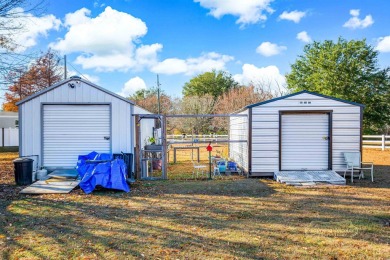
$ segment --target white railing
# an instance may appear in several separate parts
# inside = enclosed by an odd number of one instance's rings
[[[0,147],[6,147],[15,146],[19,146],[19,132],[18,128],[0,128]]]
[[[386,149],[390,149],[390,135],[363,135],[363,147],[368,148],[376,148],[384,150]]]

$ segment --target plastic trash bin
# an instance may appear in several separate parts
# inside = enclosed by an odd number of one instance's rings
[[[14,167],[15,181],[17,185],[27,185],[32,184],[33,180],[33,162],[34,160],[30,158],[18,158],[13,161],[14,165]]]

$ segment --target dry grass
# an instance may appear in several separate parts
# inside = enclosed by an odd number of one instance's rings
[[[158,259],[309,259],[390,259],[390,227],[386,223],[390,218],[390,152],[366,150],[363,159],[375,161],[376,166],[376,181],[372,184],[366,179],[341,187],[295,188],[279,184],[267,179],[247,179],[239,177],[209,181],[203,180],[196,181],[174,180],[137,183],[129,194],[105,190],[99,190],[87,196],[78,189],[67,195],[22,196],[16,193],[21,188],[13,186],[11,159],[17,154],[1,154],[0,159],[0,256],[4,259],[40,259],[44,258],[63,259],[130,259],[135,258]],[[184,163],[175,166],[171,165],[172,170],[184,167]],[[174,174],[179,177],[181,169]]]

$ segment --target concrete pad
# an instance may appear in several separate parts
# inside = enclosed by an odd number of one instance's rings
[[[61,194],[66,194],[72,191],[78,185],[80,181],[78,180],[71,180],[65,181],[63,180],[55,181],[55,179],[47,179],[49,180],[44,180],[38,181],[34,183],[28,187],[19,192],[25,194],[54,194],[54,193],[58,194],[63,193]]]

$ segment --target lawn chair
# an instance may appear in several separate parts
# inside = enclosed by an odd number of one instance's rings
[[[345,162],[347,166],[346,170],[344,172],[344,179],[347,171],[351,171],[351,182],[353,183],[354,172],[355,170],[359,171],[359,179],[364,178],[364,174],[363,170],[370,170],[371,172],[371,176],[372,182],[374,181],[373,176],[373,163],[371,162],[362,162],[361,160],[361,156],[360,152],[343,152],[344,156]]]
[[[205,175],[205,171],[207,167],[206,165],[201,165],[193,161],[192,160],[193,166],[193,178],[196,179],[195,177],[195,173],[197,178],[199,174],[204,175]]]
[[[220,172],[219,165],[218,167],[217,163],[214,163],[213,166],[214,170],[213,168],[213,176],[215,177],[220,176],[218,177],[222,178],[222,176]]]

